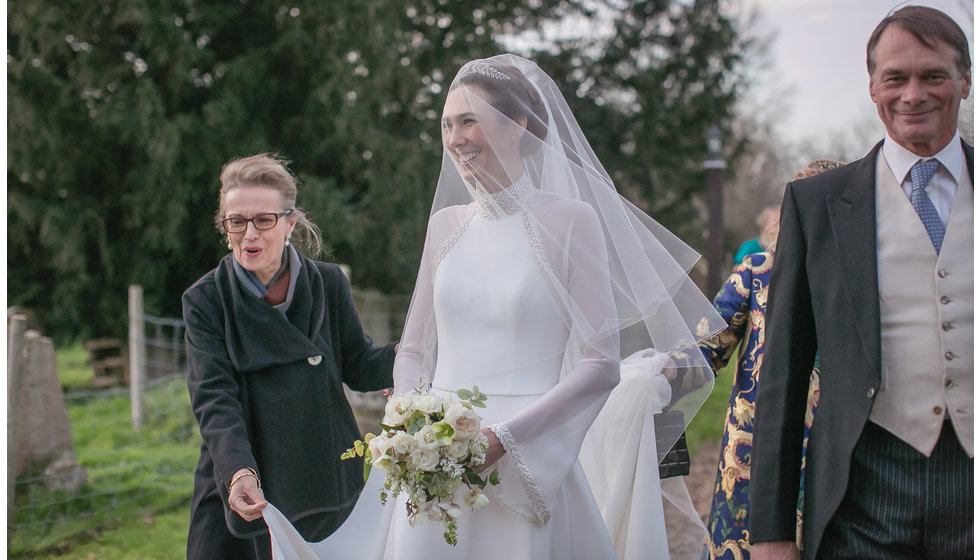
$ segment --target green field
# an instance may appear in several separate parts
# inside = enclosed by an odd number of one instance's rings
[[[86,470],[87,484],[73,492],[46,490],[39,467],[18,479],[14,512],[8,520],[8,552],[12,558],[178,558],[183,556],[187,519],[187,507],[192,489],[192,478],[200,443],[196,423],[191,413],[185,380],[179,376],[155,382],[145,393],[146,421],[138,432],[132,428],[129,391],[90,391],[92,373],[85,363],[85,351],[76,346],[57,352],[56,362],[66,396],[65,403],[72,430],[77,461]]]

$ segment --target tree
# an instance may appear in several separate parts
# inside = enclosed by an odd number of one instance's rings
[[[558,40],[555,55],[535,57],[552,76],[564,76],[564,87],[571,106],[598,156],[611,175],[620,192],[697,249],[703,246],[706,220],[695,200],[703,194],[705,180],[702,162],[708,158],[705,135],[710,124],[721,125],[728,142],[727,157],[737,157],[744,148],[743,139],[732,126],[738,98],[746,87],[744,54],[753,44],[752,35],[740,31],[734,3],[715,0],[626,2],[608,1],[592,12],[583,9],[583,13],[603,22],[595,35]]]
[[[479,6],[448,0],[391,1],[373,0],[207,3],[184,0],[151,3],[116,0],[79,0],[57,3],[13,3],[8,11],[8,291],[10,303],[34,307],[56,340],[125,334],[127,284],[143,284],[148,313],[178,316],[180,294],[227,251],[214,225],[220,166],[233,157],[274,151],[288,158],[301,183],[299,202],[323,231],[329,259],[351,264],[355,284],[397,294],[412,291],[441,154],[438,120],[446,88],[462,62],[499,53],[507,39],[571,18],[612,26],[613,33],[601,38],[559,41],[528,50],[562,85],[597,152],[622,190],[683,236],[698,234],[703,225],[690,200],[702,185],[703,131],[709,121],[725,124],[742,83],[737,73],[741,40],[717,1],[656,1],[612,5],[586,0],[503,0]]]
[[[63,338],[124,333],[126,284],[144,284],[148,311],[176,316],[182,291],[217,262],[224,250],[213,224],[220,166],[233,157],[271,150],[287,157],[303,184],[299,200],[322,227],[332,258],[353,264],[355,279],[364,285],[403,292],[411,289],[425,224],[440,153],[437,118],[442,90],[461,61],[497,52],[491,35],[530,24],[554,7],[525,8],[520,1],[500,2],[476,11],[446,0],[410,3],[370,1],[296,2],[288,7],[279,2],[198,3],[188,0],[153,3],[95,0],[83,2],[12,4],[8,17],[8,258],[10,302],[36,307],[54,335]]]

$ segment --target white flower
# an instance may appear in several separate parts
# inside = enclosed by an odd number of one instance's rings
[[[441,413],[443,409],[443,404],[442,399],[438,396],[430,393],[415,397],[412,404],[414,409],[427,414]]]
[[[391,440],[383,435],[372,438],[368,445],[372,455],[372,466],[379,469],[388,474],[390,474],[394,471],[395,463],[392,457],[388,452],[392,449]]]
[[[456,433],[455,439],[469,439],[474,437],[479,433],[480,427],[481,417],[471,409],[456,402],[446,412],[444,420],[454,428]]]
[[[409,470],[433,471],[438,466],[440,457],[438,449],[433,449],[417,448],[409,456],[408,458]]]
[[[482,508],[489,503],[489,499],[483,492],[476,488],[473,488],[468,492],[464,498],[464,504],[469,507],[476,509]]]
[[[390,445],[396,457],[403,458],[407,457],[417,445],[415,438],[407,433],[399,431],[390,437]]]
[[[395,393],[387,402],[385,408],[385,414],[382,423],[388,426],[397,426],[402,424],[407,420],[410,415],[410,409],[413,399],[413,395],[402,393]]]
[[[468,456],[470,452],[468,443],[466,441],[454,440],[446,449],[446,453],[448,457],[458,462],[463,460]]]
[[[442,506],[443,511],[452,519],[458,518],[462,511],[460,507],[452,503]]]
[[[436,428],[432,425],[424,425],[419,431],[415,433],[414,438],[418,446],[424,449],[436,449],[439,445],[440,442]]]

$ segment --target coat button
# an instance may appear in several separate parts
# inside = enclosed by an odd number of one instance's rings
[[[948,360],[952,360],[957,357],[956,356],[953,352],[949,351],[945,352],[945,358]]]
[[[933,409],[934,414],[939,415],[943,413],[943,408],[938,406],[935,406]]]
[[[949,274],[944,269],[942,269],[938,271],[938,275],[940,278],[944,278]]]
[[[874,397],[876,393],[876,388],[872,387],[868,389],[867,394],[867,398],[869,398],[869,399]]]
[[[946,304],[950,303],[950,299],[946,296],[942,296],[940,299],[940,302],[945,305]]]
[[[952,322],[950,321],[944,321],[942,324],[942,328],[944,331],[948,331],[952,329],[953,327]]]
[[[322,356],[318,355],[317,356],[313,356],[308,358],[308,363],[313,366],[319,365],[322,359]]]

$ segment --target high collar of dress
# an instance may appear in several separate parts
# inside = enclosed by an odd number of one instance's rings
[[[488,193],[479,188],[475,189],[475,203],[478,213],[485,218],[491,220],[498,220],[514,214],[526,208],[531,194],[531,183],[529,178],[525,173],[516,182],[508,187],[492,193]]]

